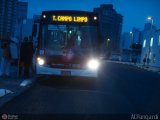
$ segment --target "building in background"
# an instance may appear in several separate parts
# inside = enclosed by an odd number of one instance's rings
[[[17,25],[18,27],[19,25],[19,29],[21,29],[21,25],[23,24],[23,21],[27,19],[27,18],[28,3],[27,2],[23,2],[16,0],[0,0],[0,17],[1,15],[0,22],[0,38],[5,34],[9,32],[10,33],[13,35],[16,35],[20,37],[20,33],[17,32],[22,30],[17,30],[18,29]]]
[[[0,37],[1,39],[4,34],[9,33],[14,34],[16,21],[17,19],[17,10],[18,0],[0,0]]]
[[[143,42],[142,47],[141,62],[142,63],[143,63],[143,59],[145,58],[147,59],[148,57],[149,62],[148,60],[149,64],[148,62],[149,65],[148,66],[160,67],[160,29],[157,30],[155,26],[154,26],[150,23],[146,23],[144,29],[142,33],[143,34],[142,41]]]
[[[121,40],[122,44],[121,50],[122,60],[125,61],[130,61],[130,62],[134,59],[136,59],[137,62],[140,62],[141,52],[142,42],[141,38],[142,40],[142,32],[138,29],[134,27],[133,27],[132,31],[128,32],[125,32],[122,36]]]
[[[17,5],[17,17],[15,26],[16,26],[15,36],[18,36],[20,40],[20,42],[23,38],[24,37],[23,34],[25,24],[28,23],[27,15],[28,7],[28,3],[27,2],[23,2],[19,1]]]
[[[131,34],[129,33],[131,32],[126,32],[122,34],[122,49],[126,49],[131,50],[132,38]]]
[[[120,40],[122,27],[122,23],[123,19],[122,15],[118,14],[115,9],[114,9],[112,4],[103,4],[98,8],[94,8],[94,12],[98,13],[99,14],[100,28],[101,33],[103,42],[104,43],[103,46],[103,52],[107,53],[110,52],[108,53],[120,52]]]
[[[20,39],[20,43],[23,42],[23,38],[26,37],[32,36],[32,28],[34,21],[34,19],[32,18],[28,18],[24,20],[23,20],[21,24],[17,24],[16,28],[17,26],[16,33],[16,37],[17,35]]]
[[[122,61],[127,61],[128,63],[131,59],[131,51],[132,37],[130,33],[131,32],[126,32],[122,34],[121,42],[122,40],[121,51]]]
[[[34,21],[37,20],[39,20],[40,22],[41,16],[42,15],[34,15],[33,17]]]
[[[131,43],[132,41],[131,45],[132,44],[136,43],[141,44],[141,31],[137,28],[133,27],[132,31],[130,32],[132,39]]]
[[[17,12],[17,19],[20,20],[27,19],[28,3],[29,2],[23,2],[19,1],[18,3]]]

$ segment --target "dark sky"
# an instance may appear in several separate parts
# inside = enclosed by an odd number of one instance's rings
[[[145,21],[146,22],[148,22],[146,18],[148,17],[146,16],[153,16],[154,20],[154,25],[156,25],[158,29],[159,27],[160,29],[160,0],[20,0],[29,2],[28,15],[29,18],[33,18],[31,17],[35,14],[41,14],[41,11],[46,10],[79,10],[92,11],[94,7],[99,7],[101,3],[102,4],[113,3],[114,7],[114,9],[124,17],[123,20],[123,31],[131,31],[132,27],[134,27],[134,26],[138,28],[143,29]]]

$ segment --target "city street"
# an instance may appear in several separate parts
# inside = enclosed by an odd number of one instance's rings
[[[95,82],[91,81],[71,79],[67,80],[63,80],[56,78],[50,82],[50,80],[42,82],[37,82],[34,87],[29,90],[23,94],[17,97],[0,109],[2,113],[27,114],[42,114],[65,113],[83,113],[87,114],[98,113],[106,113],[110,114],[111,113],[115,114],[120,113],[158,113],[160,110],[160,93],[159,89],[160,81],[160,75],[157,73],[148,72],[138,68],[132,66],[111,62],[103,62],[101,68],[99,75],[100,75],[99,79]]]
[[[160,11],[160,0],[135,1],[97,0],[84,1],[80,0],[73,1],[57,0],[40,0],[1,0],[0,3],[0,68],[0,119],[5,120],[45,120],[50,118],[52,120],[66,119],[81,120],[81,119],[88,120],[129,120],[144,119],[148,120],[153,119],[159,119],[160,113],[160,21],[160,16],[158,11]]]

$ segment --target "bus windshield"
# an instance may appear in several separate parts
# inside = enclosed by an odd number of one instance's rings
[[[42,29],[42,36],[44,43],[44,47],[50,51],[60,51],[66,49],[75,49],[81,51],[81,52],[85,50],[86,52],[89,51],[93,51],[95,47],[97,40],[97,30],[96,26],[88,26],[68,25],[55,25],[51,24],[49,25],[44,25]]]

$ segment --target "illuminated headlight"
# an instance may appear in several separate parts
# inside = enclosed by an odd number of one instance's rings
[[[39,65],[43,65],[45,63],[44,59],[43,59],[39,57],[38,56],[37,61]]]
[[[93,70],[97,70],[99,66],[99,64],[98,60],[94,59],[90,59],[92,60],[89,60],[87,65],[89,69]]]

